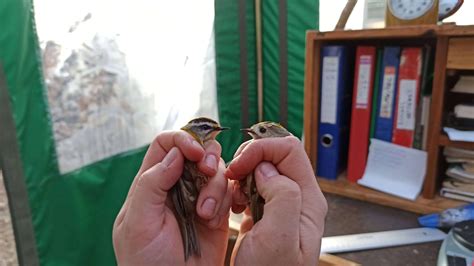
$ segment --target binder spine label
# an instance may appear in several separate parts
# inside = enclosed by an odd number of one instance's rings
[[[383,118],[388,118],[389,120],[392,116],[392,112],[393,106],[392,107],[394,97],[395,85],[396,82],[395,77],[396,71],[395,67],[386,67],[384,70],[384,75],[382,87],[381,103],[380,108],[380,112],[379,116]]]
[[[339,59],[337,56],[327,56],[323,58],[322,76],[321,115],[321,123],[336,124],[337,120],[337,105],[338,81]]]
[[[410,80],[404,79],[400,80],[398,108],[397,123],[396,127],[399,129],[414,130],[415,126],[415,110],[416,104],[415,106],[416,96],[417,80]]]
[[[369,89],[371,78],[371,71],[372,57],[368,55],[364,55],[360,57],[360,61],[358,77],[357,90],[356,104],[356,108],[361,109],[366,109],[368,105],[369,97]]]

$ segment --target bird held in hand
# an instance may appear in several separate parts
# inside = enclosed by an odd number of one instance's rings
[[[263,209],[265,201],[258,192],[253,174],[252,172],[245,178],[239,181],[240,189],[244,195],[248,198],[251,212],[254,224],[256,223],[262,218],[263,214]],[[284,137],[292,135],[288,130],[279,124],[274,122],[266,121],[255,124],[251,128],[241,129],[241,130],[249,134],[254,140],[257,139],[277,137]]]
[[[179,225],[182,237],[185,259],[186,260],[193,255],[201,256],[200,246],[195,223],[196,211],[196,205],[200,190],[207,184],[208,176],[202,173],[198,170],[197,163],[186,160],[181,178],[177,182],[171,189],[171,196],[175,211],[175,215]],[[198,142],[204,147],[206,142],[214,139],[220,132],[230,128],[222,127],[214,120],[204,117],[199,117],[188,122],[188,124],[181,128],[192,136]]]

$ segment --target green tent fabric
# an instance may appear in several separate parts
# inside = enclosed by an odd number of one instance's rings
[[[257,122],[257,85],[255,39],[255,16],[254,1],[250,0],[228,1],[230,0],[215,0],[215,39],[216,61],[216,73],[218,100],[219,114],[220,123],[224,126],[236,129],[247,127]],[[223,134],[219,135],[218,138],[222,146],[223,156],[226,161],[230,160],[238,147],[246,137],[237,130],[232,130]]]
[[[0,33],[0,61],[4,67],[17,134],[17,138],[27,187],[39,259],[42,265],[115,265],[115,258],[112,246],[112,226],[116,215],[123,202],[129,187],[143,157],[145,148],[140,149],[95,163],[72,173],[64,175],[59,174],[56,159],[55,150],[41,70],[40,51],[34,25],[31,0],[20,1],[9,0],[0,2],[0,24],[5,26]]]
[[[280,122],[288,128],[296,136],[301,137],[303,126],[304,63],[305,47],[305,34],[307,29],[319,29],[319,0],[306,0],[296,1],[280,0],[278,1],[262,1],[262,23],[264,107],[264,120],[270,120]],[[216,58],[219,116],[222,124],[234,128],[243,128],[257,122],[257,94],[255,28],[255,18],[254,1],[242,0],[236,1],[216,0],[216,17],[215,21],[216,43]],[[219,135],[223,150],[223,156],[226,161],[230,160],[238,147],[245,137],[234,130],[232,133]],[[244,20],[241,15],[242,9],[246,11]]]

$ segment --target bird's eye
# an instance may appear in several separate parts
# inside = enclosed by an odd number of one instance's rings
[[[261,127],[260,126],[259,132],[263,134],[266,133],[267,130],[265,129],[267,128]]]
[[[203,125],[202,124],[201,129],[206,130],[212,129],[211,128],[211,126],[207,125]]]

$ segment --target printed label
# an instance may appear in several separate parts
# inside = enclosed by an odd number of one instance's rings
[[[337,116],[337,98],[338,78],[339,58],[336,56],[327,56],[323,58],[322,75],[321,115],[321,123],[325,123],[336,124]]]
[[[395,86],[396,82],[395,77],[395,67],[386,67],[384,71],[384,77],[382,87],[381,99],[380,110],[380,117],[390,119],[392,116],[393,103]]]
[[[372,57],[368,55],[364,55],[360,57],[360,62],[358,76],[357,91],[356,104],[356,108],[361,109],[366,109],[368,105],[369,97],[369,89],[371,77],[371,71]]]
[[[416,90],[417,80],[401,80],[400,83],[399,94],[397,118],[397,126],[396,124],[397,129],[414,130],[415,126],[415,118],[416,104],[415,106],[416,98]]]

